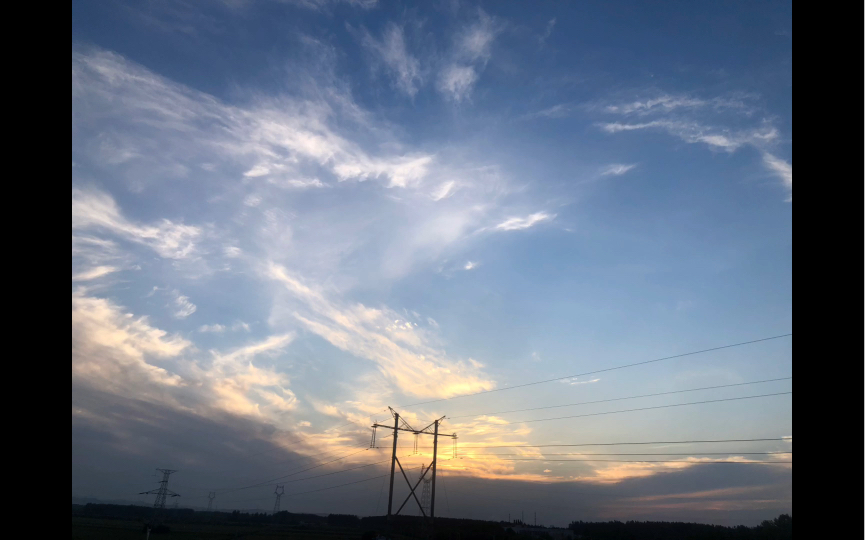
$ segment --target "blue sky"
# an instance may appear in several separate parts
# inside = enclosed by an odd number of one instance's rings
[[[185,470],[189,505],[208,490],[278,473],[285,467],[249,457],[260,450],[308,459],[365,444],[370,421],[390,418],[385,409],[792,332],[792,8],[790,3],[394,3],[322,1],[189,3],[169,0],[149,3],[76,2],[72,10],[72,284],[73,496],[127,499],[147,486],[153,466]],[[792,510],[792,466],[737,465],[737,474],[715,474],[722,465],[516,462],[465,453],[449,465],[457,498],[491,493],[492,485],[549,486],[533,504],[550,508],[547,520],[665,518],[750,523]],[[504,424],[520,420],[790,391],[791,379],[755,385],[541,412],[448,419],[445,429],[459,433],[461,444],[526,444],[779,437],[792,435],[792,395],[548,422]],[[588,401],[792,376],[792,337],[572,380],[404,408],[409,421]],[[360,485],[325,499],[306,498],[297,510],[373,513]],[[608,502],[552,510],[566,489],[608,490]],[[691,461],[711,460],[699,451],[791,451],[791,441],[710,448],[687,446]],[[270,493],[266,487],[235,497],[235,508]],[[500,518],[501,509],[475,504],[472,517]],[[711,491],[712,504],[671,503],[669,497],[702,497]],[[371,450],[336,465],[369,462]],[[324,500],[338,501],[344,508],[324,509]]]

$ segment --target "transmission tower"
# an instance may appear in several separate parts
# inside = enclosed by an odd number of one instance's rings
[[[275,501],[273,513],[274,515],[280,511],[280,503],[281,497],[284,493],[284,485],[276,485],[275,492],[274,492],[276,496]]]
[[[427,514],[423,505],[415,492],[420,483],[425,480],[426,475],[431,471],[429,504],[429,518],[433,521],[435,513],[436,477],[438,442],[439,437],[449,437],[454,440],[453,447],[454,458],[456,454],[456,434],[439,434],[439,425],[445,417],[438,418],[422,429],[416,429],[409,425],[396,411],[388,407],[394,419],[393,427],[377,423],[373,424],[371,444],[374,445],[376,429],[380,427],[393,430],[393,440],[387,520],[391,520],[392,515],[397,515],[413,496],[425,519]],[[419,435],[433,435],[433,461],[423,469],[420,477],[416,483],[412,486],[399,460],[396,455],[398,432],[403,431]],[[409,495],[395,513],[392,512],[395,469],[398,466],[410,490]]]
[[[208,506],[207,510],[210,511],[212,510],[213,502],[214,498],[215,500],[216,493],[217,492],[211,491],[208,496]]]
[[[421,507],[425,510],[429,511],[430,505],[430,495],[431,479],[424,479],[421,499]]]
[[[142,494],[155,494],[156,498],[154,504],[154,509],[158,510],[165,509],[166,497],[179,497],[180,495],[172,491],[167,488],[169,477],[172,473],[177,472],[176,470],[162,469],[157,468],[156,470],[162,473],[163,477],[160,483],[159,488],[141,493]]]

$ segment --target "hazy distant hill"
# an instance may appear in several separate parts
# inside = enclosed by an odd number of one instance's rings
[[[146,506],[150,506],[150,505],[141,501],[137,501],[118,499],[105,500],[89,497],[77,497],[73,496],[72,499],[71,504],[75,504],[84,505],[89,503],[92,504],[108,504],[125,505]]]

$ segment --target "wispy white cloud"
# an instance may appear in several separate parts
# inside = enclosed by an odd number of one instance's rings
[[[72,187],[72,230],[102,230],[116,235],[128,240],[148,246],[164,258],[181,259],[189,257],[195,252],[195,242],[201,235],[201,228],[173,222],[167,219],[152,225],[139,225],[128,220],[122,215],[113,198],[107,193],[93,189],[82,189]]]
[[[213,350],[209,367],[185,357],[194,356],[197,352],[190,342],[179,336],[171,336],[163,330],[153,327],[146,317],[135,317],[108,300],[86,296],[85,292],[79,291],[72,294],[72,368],[73,384],[93,385],[100,390],[180,409],[192,408],[201,416],[219,415],[218,410],[255,417],[260,420],[280,424],[288,421],[281,415],[296,408],[297,399],[288,387],[289,377],[273,369],[257,366],[253,361],[257,356],[276,356],[293,340],[293,334],[278,335],[222,353]]]
[[[483,239],[477,229],[518,230],[555,217],[543,212],[505,221],[501,216],[523,216],[503,203],[511,190],[507,176],[485,158],[483,167],[443,150],[414,149],[402,143],[385,124],[372,121],[340,86],[326,82],[309,92],[276,97],[252,96],[245,103],[233,105],[166,80],[116,55],[99,51],[73,56],[75,129],[104,133],[107,147],[82,136],[74,150],[109,171],[121,183],[116,200],[105,191],[79,187],[73,192],[73,250],[102,249],[106,258],[88,265],[131,268],[108,257],[111,249],[122,253],[128,241],[145,246],[168,259],[204,259],[226,275],[262,278],[276,288],[268,324],[274,335],[256,343],[202,357],[191,344],[173,359],[181,371],[165,370],[187,389],[182,399],[201,401],[219,410],[253,416],[278,425],[295,425],[297,418],[279,418],[278,411],[296,411],[297,403],[281,358],[297,329],[316,335],[358,359],[365,376],[387,391],[410,389],[416,396],[439,397],[493,388],[495,384],[478,362],[446,353],[434,320],[415,315],[410,326],[404,315],[384,306],[371,307],[349,300],[352,287],[361,279],[394,280],[425,264],[466,260],[466,247]],[[126,186],[143,205],[160,200],[152,182],[172,182],[176,173],[200,188],[220,214],[194,213],[200,226],[185,225],[180,219],[153,220],[132,217]],[[216,323],[195,326],[200,334],[221,334],[220,343],[237,339],[229,331],[249,330],[249,324],[215,319]],[[192,293],[183,306],[175,303],[180,294],[166,274],[162,289],[172,310],[191,318]],[[364,395],[337,407],[339,414],[353,419],[369,405]],[[478,37],[471,47],[480,67],[489,47]],[[291,182],[319,182],[324,189],[297,191]],[[361,188],[350,181],[379,180]],[[175,260],[164,268],[177,270]]]
[[[457,39],[456,46],[456,55],[468,62],[485,61],[489,59],[491,55],[491,48],[496,36],[501,31],[501,24],[495,19],[487,14],[483,10],[479,10],[477,22],[464,28]]]
[[[127,259],[116,242],[98,236],[72,233],[72,249],[73,267],[84,267],[75,273],[80,274],[88,272],[94,268],[102,266],[118,268],[120,263],[128,264]],[[75,265],[76,261],[80,264]]]
[[[463,28],[458,34],[454,44],[450,59],[439,72],[437,88],[447,98],[456,102],[461,102],[469,97],[475,84],[479,80],[480,72],[484,69],[492,54],[492,45],[497,35],[502,29],[501,23],[480,9],[477,21]]]
[[[636,167],[636,164],[611,164],[604,168],[601,173],[603,175],[621,175],[626,173]]]
[[[521,230],[529,228],[539,223],[553,220],[557,215],[541,211],[522,217],[511,217],[494,226],[494,230],[508,231]]]
[[[97,279],[118,271],[118,268],[111,266],[96,266],[72,276],[72,281],[88,281]]]
[[[231,328],[233,331],[242,330],[249,332],[250,328],[249,324],[242,321],[237,321],[237,322],[233,324]]]
[[[372,9],[378,6],[378,0],[280,0],[301,7],[314,10],[328,10],[337,5],[343,4],[362,9]]]
[[[453,195],[455,190],[456,182],[452,180],[442,183],[439,187],[435,188],[431,194],[431,198],[436,201],[439,201]]]
[[[711,109],[717,111],[728,109],[750,115],[755,110],[748,102],[753,96],[741,94],[730,97],[715,97],[707,99],[678,94],[657,94],[652,97],[648,97],[630,102],[606,105],[602,108],[609,113],[625,115],[643,115],[668,113],[679,110]]]
[[[478,263],[473,261],[469,261],[464,265],[463,269],[468,271],[473,269],[477,267]]]
[[[543,33],[539,36],[539,44],[543,47],[548,39],[552,33],[557,21],[556,18],[551,18],[548,22]]]
[[[564,379],[559,381],[560,383],[568,385],[575,385],[590,384],[595,383],[600,381],[600,378],[596,378],[587,380],[580,380],[577,378],[572,378],[568,379]]]
[[[224,363],[247,362],[260,355],[271,355],[280,352],[292,342],[295,337],[294,333],[289,332],[284,334],[271,336],[264,340],[237,348],[228,353],[218,353],[214,351],[214,362],[218,364]]]
[[[630,114],[644,114],[652,112],[663,111],[669,112],[676,109],[685,108],[696,108],[705,106],[708,101],[683,96],[661,95],[663,96],[623,104],[613,105],[609,105],[605,108],[607,112],[613,113]]]
[[[452,100],[456,102],[461,102],[469,96],[474,85],[478,79],[478,75],[474,67],[454,64],[452,64],[443,69],[439,77],[438,86],[439,91]]]
[[[776,157],[772,150],[778,143],[781,135],[768,118],[752,119],[759,110],[753,105],[754,96],[739,94],[728,97],[701,98],[685,95],[660,94],[656,92],[653,96],[623,103],[600,106],[596,104],[588,107],[588,109],[622,117],[624,121],[602,122],[597,125],[604,131],[610,134],[643,130],[661,130],[688,143],[706,145],[710,148],[732,153],[743,147],[751,147],[760,151],[763,157],[763,165],[779,177],[791,195],[788,200],[792,201],[792,165]]]
[[[778,131],[769,125],[748,130],[733,130],[702,125],[695,122],[664,120],[656,120],[651,122],[633,123],[612,122],[599,124],[601,128],[608,133],[614,133],[650,129],[659,129],[690,143],[702,143],[717,149],[732,152],[745,145],[757,145],[773,141],[778,138]]]
[[[374,362],[378,367],[381,375],[403,391],[419,397],[450,397],[459,394],[491,389],[495,386],[481,371],[479,364],[471,361],[458,361],[448,358],[446,354],[431,344],[432,336],[417,325],[404,323],[398,314],[386,308],[370,308],[361,304],[345,305],[328,297],[323,291],[304,284],[280,265],[270,264],[266,273],[282,287],[294,307],[276,306],[271,320],[272,324],[300,323],[306,329],[322,337],[334,346],[360,358]]]
[[[330,87],[305,99],[297,97],[257,98],[243,107],[228,105],[207,94],[194,91],[165,79],[115,54],[103,51],[77,51],[73,52],[73,101],[77,110],[100,110],[98,117],[84,116],[73,119],[73,129],[86,129],[91,121],[110,119],[114,126],[103,139],[96,158],[105,163],[123,164],[125,174],[133,176],[135,182],[148,182],[157,172],[172,177],[185,177],[203,161],[212,165],[215,159],[235,166],[246,163],[246,177],[263,179],[290,188],[321,187],[322,181],[308,178],[305,171],[323,167],[341,180],[383,179],[392,187],[405,187],[426,175],[434,156],[428,154],[400,152],[376,155],[365,150],[361,145],[339,134],[333,126],[335,112],[341,112],[342,121],[354,119],[364,129],[365,117],[352,102]],[[158,154],[160,162],[152,162]]]
[[[574,105],[563,103],[554,105],[536,112],[527,114],[522,117],[523,119],[544,118],[563,118],[571,115],[575,110]]]
[[[221,333],[225,332],[226,328],[223,324],[213,324],[211,325],[203,325],[199,327],[199,332],[206,333]]]
[[[265,418],[272,420],[274,414],[278,415],[295,409],[298,401],[295,395],[288,387],[290,381],[288,376],[271,368],[263,368],[253,364],[253,359],[259,356],[273,357],[280,354],[294,339],[293,332],[269,337],[261,341],[237,348],[225,354],[212,351],[213,357],[212,366],[205,374],[217,405],[223,409],[233,413]]]
[[[464,247],[474,230],[487,225],[488,215],[507,212],[502,203],[510,189],[508,179],[495,165],[466,163],[464,148],[459,153],[411,149],[394,136],[386,123],[376,122],[354,102],[346,90],[325,76],[316,78],[313,88],[271,98],[257,94],[241,105],[231,105],[163,78],[110,52],[76,50],[73,54],[73,100],[76,110],[88,112],[75,117],[75,128],[108,134],[123,133],[108,152],[102,143],[113,135],[100,136],[98,143],[74,145],[73,150],[111,170],[113,176],[138,189],[157,178],[171,181],[169,170],[206,171],[207,181],[198,183],[202,190],[217,189],[212,198],[235,208],[238,215],[194,226],[172,221],[138,223],[123,216],[113,198],[103,191],[79,188],[74,196],[75,232],[80,227],[145,243],[167,256],[195,259],[201,266],[235,272],[263,257],[280,261],[303,254],[302,275],[333,272],[341,262],[361,252],[380,255],[377,268],[369,266],[368,277],[391,278],[405,275],[419,264],[432,263]],[[313,187],[333,186],[332,204],[298,207],[298,199],[283,193],[301,184]],[[351,189],[347,181],[374,180],[392,192],[366,189],[357,204],[343,204],[339,190]],[[489,44],[482,30],[467,34],[472,56],[484,56]],[[121,266],[114,260],[89,261],[89,266]],[[354,265],[352,274],[339,279],[361,280]],[[221,183],[211,180],[232,171]],[[225,231],[228,227],[243,230],[238,234]],[[399,226],[379,226],[389,221]]]
[[[180,294],[179,291],[175,290],[173,303],[174,305],[174,316],[177,318],[183,319],[188,317],[197,311],[197,306],[190,301],[188,297]]]
[[[289,188],[303,189],[312,188],[323,188],[327,185],[317,178],[301,179],[293,178],[280,181],[274,181],[272,182],[278,185],[282,185]]]
[[[403,28],[390,22],[385,29],[381,41],[375,38],[366,31],[363,37],[363,44],[379,58],[384,64],[393,77],[395,85],[398,89],[410,97],[414,97],[423,81],[419,60],[408,51],[405,41]]]
[[[764,165],[778,177],[782,182],[784,186],[789,192],[789,196],[788,201],[792,201],[792,164],[767,152],[763,154],[763,159]]]
[[[142,390],[135,390],[139,383],[160,386],[177,386],[182,384],[182,378],[152,363],[150,359],[157,360],[175,358],[191,348],[193,344],[179,336],[171,336],[166,332],[151,325],[146,317],[133,317],[122,312],[118,306],[107,300],[88,296],[81,290],[72,293],[72,378],[83,383],[96,384],[105,390],[114,390],[121,392],[133,390],[132,395],[140,395],[144,391],[150,391],[150,387],[141,386]]]

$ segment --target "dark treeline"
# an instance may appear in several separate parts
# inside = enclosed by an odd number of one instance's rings
[[[792,517],[784,514],[773,520],[767,520],[757,527],[740,526],[730,527],[692,523],[672,522],[640,522],[636,521],[620,522],[584,522],[580,521],[572,522],[568,528],[585,540],[792,540]]]
[[[543,527],[531,528],[531,532],[516,533],[510,524],[467,519],[436,518],[434,532],[423,518],[415,516],[395,516],[391,523],[383,516],[359,517],[354,515],[332,514],[325,516],[314,514],[300,514],[283,511],[274,515],[262,512],[218,511],[211,512],[184,508],[166,508],[160,512],[158,521],[166,524],[177,523],[220,523],[230,527],[283,526],[304,529],[334,528],[359,539],[374,539],[380,533],[401,535],[407,537],[429,538],[431,531],[436,539],[464,539],[479,538],[503,540],[526,537],[545,539],[553,537]],[[574,539],[589,540],[792,540],[792,517],[786,514],[755,527],[738,526],[734,527],[676,522],[590,522],[576,521],[568,525]],[[72,516],[113,520],[127,520],[149,523],[155,520],[154,508],[145,506],[88,503],[84,505],[72,505]]]

